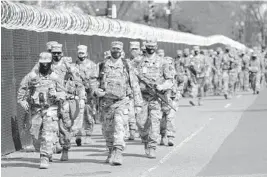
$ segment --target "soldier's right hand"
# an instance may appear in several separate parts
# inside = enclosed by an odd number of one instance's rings
[[[29,110],[29,105],[27,101],[21,101],[20,103],[24,110],[27,111]]]

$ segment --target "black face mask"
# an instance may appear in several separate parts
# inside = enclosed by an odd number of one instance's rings
[[[121,52],[116,51],[112,51],[114,52],[111,52],[111,56],[115,59],[119,59],[121,56]]]
[[[257,57],[252,57],[252,60],[256,60]]]
[[[51,63],[40,63],[39,71],[42,75],[46,75],[50,72],[51,68]]]
[[[155,49],[147,48],[146,47],[146,51],[149,55],[150,53],[150,55],[155,53]]]
[[[57,62],[59,62],[60,61],[62,56],[61,57],[61,53],[57,52],[53,53],[52,54],[53,60]]]
[[[79,57],[77,58],[81,61],[83,61],[87,58],[85,57]]]

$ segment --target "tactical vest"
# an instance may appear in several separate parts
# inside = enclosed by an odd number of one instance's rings
[[[155,60],[151,61],[145,61],[144,59],[140,65],[139,72],[143,75],[148,79],[152,80],[158,83],[160,83],[164,81],[163,72],[163,61],[160,57],[156,56],[157,58]]]
[[[31,96],[31,104],[33,104],[35,106],[49,106],[55,104],[54,100],[49,94],[49,90],[53,88],[54,89],[56,89],[56,85],[54,80],[52,79],[51,78],[49,74],[47,77],[39,76],[41,75],[36,75],[36,76],[32,78],[30,82]]]
[[[129,79],[127,73],[126,74],[127,71],[124,65],[121,67],[111,67],[104,63],[100,71],[101,84],[100,87],[106,92],[105,96],[106,98],[115,99],[122,99],[126,97],[127,92],[127,88]]]
[[[229,70],[230,68],[230,60],[228,56],[224,56],[223,60],[222,61],[222,69],[225,70]]]
[[[260,60],[258,59],[254,60],[250,60],[250,71],[252,72],[256,72],[260,71]]]

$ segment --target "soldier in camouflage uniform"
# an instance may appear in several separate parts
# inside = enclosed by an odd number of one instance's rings
[[[135,113],[137,114],[141,111],[142,101],[141,92],[139,87],[138,82],[130,65],[126,61],[122,59],[123,43],[119,41],[115,41],[111,43],[111,58],[106,60],[100,64],[99,73],[99,77],[100,85],[98,89],[95,89],[94,93],[100,98],[101,111],[102,125],[103,133],[106,140],[106,144],[109,150],[109,154],[106,162],[111,164],[118,165],[122,165],[122,153],[125,147],[124,136],[125,138],[125,131],[124,127],[128,122],[129,104],[130,102],[129,97],[132,97],[134,99]]]
[[[66,78],[70,73],[77,81],[79,77],[79,73],[75,72],[74,68],[70,66],[70,62],[71,58],[69,57],[64,57],[63,55],[62,48],[62,44],[53,44],[51,50],[53,60],[52,65],[51,67],[54,72],[60,76],[60,80],[59,82],[62,87],[61,88],[57,88],[57,92],[64,92],[67,90],[64,90],[66,82]],[[59,115],[60,119],[59,121],[60,139],[60,143],[63,149],[62,152],[61,160],[63,161],[67,161],[68,159],[68,151],[70,147],[70,143],[71,135],[70,133],[73,122],[72,118],[70,116],[70,102],[63,99],[61,99],[59,105]]]
[[[192,58],[190,54],[190,50],[187,48],[185,48],[183,53],[181,61],[181,66],[183,66],[185,76],[184,79],[184,89],[183,94],[187,93],[186,92],[190,93],[192,88],[192,83],[191,85],[192,81],[191,72],[189,71],[189,67],[191,58]],[[180,53],[178,50],[177,53],[178,57],[180,54]]]
[[[222,87],[222,70],[221,63],[222,65],[223,52],[221,48],[217,48],[216,52],[217,52],[216,56],[213,59],[213,79],[214,91],[214,95],[220,95],[220,94]]]
[[[240,55],[241,61],[241,72],[239,76],[240,82],[240,89],[243,91],[248,91],[249,87],[249,61],[250,59],[248,55],[245,51],[241,51]]]
[[[126,59],[126,61],[130,64],[133,69],[136,69],[140,62],[141,58],[141,52],[142,54],[140,47],[140,43],[137,41],[131,41],[130,44],[129,48],[130,52],[130,58]],[[128,126],[129,132],[129,137],[127,134],[128,139],[130,140],[134,140],[135,138],[135,134],[137,129],[136,122],[135,114],[134,109],[134,99],[132,98],[130,98],[129,111],[129,122]]]
[[[196,105],[194,100],[197,96],[198,98],[198,104],[200,107],[203,103],[202,102],[202,100],[204,89],[205,77],[206,71],[206,61],[203,55],[200,54],[200,50],[199,46],[194,46],[194,55],[191,60],[190,65],[191,76],[193,81],[192,84],[192,88],[191,95],[193,98],[189,103],[193,106],[195,106]]]
[[[41,138],[40,157],[40,169],[46,169],[49,165],[49,161],[52,157],[53,151],[54,137],[58,129],[58,117],[57,113],[58,109],[57,102],[61,99],[65,99],[65,93],[56,92],[59,86],[58,79],[59,81],[59,76],[51,70],[52,57],[50,53],[46,52],[42,52],[40,55],[39,64],[39,69],[31,71],[30,73],[25,76],[21,82],[20,87],[18,91],[18,101],[21,105],[26,111],[31,111],[32,120],[31,133],[34,137],[34,139],[38,139],[40,134]],[[30,91],[28,99],[26,98],[28,89]],[[38,126],[42,124],[42,128]],[[41,133],[39,134],[39,130]]]
[[[260,90],[260,83],[261,71],[262,71],[264,67],[262,62],[261,60],[256,52],[253,52],[251,56],[251,58],[249,62],[249,67],[250,77],[249,75],[251,82],[251,86],[253,90],[253,94],[259,94]]]
[[[174,141],[173,140],[175,136],[175,117],[176,111],[172,109],[168,106],[162,102],[162,106],[163,116],[160,123],[160,130],[161,138],[160,145],[165,145],[165,141],[166,137],[168,140],[168,144],[169,146],[173,146],[174,145]],[[167,91],[165,94],[168,101],[174,108],[178,109],[178,101],[180,97],[180,92],[183,88],[183,86],[180,82],[181,77],[183,80],[183,74],[179,79],[177,73],[175,69],[175,62],[173,58],[169,57],[165,57],[165,53],[163,49],[159,49],[158,52],[157,52],[159,56],[164,58],[165,62],[170,66],[169,71],[172,72],[175,77],[173,86],[172,90]]]
[[[144,105],[142,110],[144,115],[137,117],[137,123],[140,135],[145,146],[145,151],[148,158],[156,158],[155,149],[156,151],[158,136],[159,138],[160,121],[162,118],[161,101],[160,101],[149,93],[149,89],[140,79],[140,85],[142,93],[142,96],[144,100]],[[158,56],[156,53],[157,46],[157,42],[154,38],[153,40],[147,40],[145,43],[146,51],[146,55],[142,56],[141,62],[138,68],[138,74],[140,78],[144,78],[148,81],[150,85],[154,85],[159,92],[165,92],[172,89],[174,76],[172,71],[168,70],[170,69],[169,65],[165,62],[163,58]]]
[[[85,86],[86,92],[87,97],[86,100],[82,99],[81,98],[79,102],[80,106],[80,114],[79,121],[84,123],[83,124],[83,128],[78,130],[76,134],[76,142],[77,146],[81,146],[82,140],[83,139],[84,139],[84,143],[89,143],[90,141],[90,136],[92,135],[94,124],[95,124],[94,119],[95,113],[96,99],[93,95],[92,92],[95,87],[97,87],[97,68],[95,63],[89,59],[88,58],[87,46],[83,45],[80,45],[76,48],[78,48],[78,60],[76,61],[75,68],[78,69],[78,72],[84,86]]]

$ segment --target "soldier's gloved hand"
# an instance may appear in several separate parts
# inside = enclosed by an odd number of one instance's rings
[[[29,110],[29,105],[27,101],[21,101],[20,104],[26,112],[27,111]]]
[[[101,90],[103,89],[97,89],[99,90],[95,91],[95,93],[98,97],[102,97],[106,94],[105,91]]]

